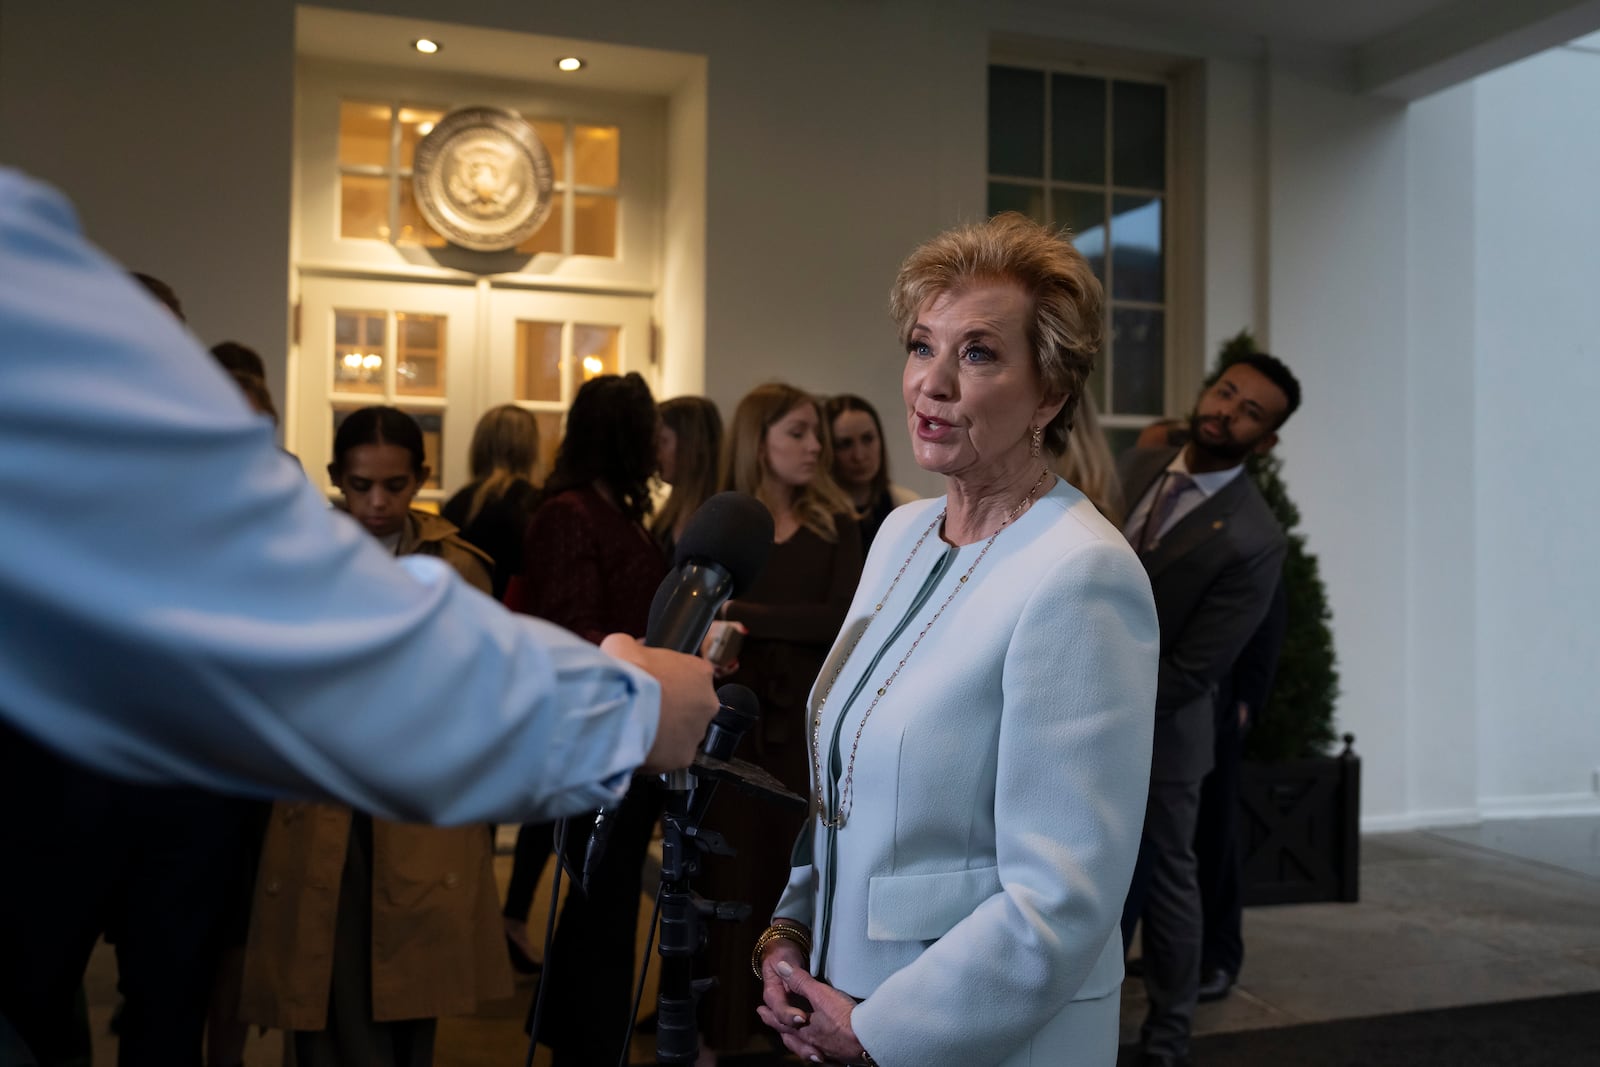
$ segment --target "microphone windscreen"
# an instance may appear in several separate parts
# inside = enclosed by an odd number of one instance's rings
[[[745,732],[758,719],[760,708],[759,699],[752,690],[742,684],[730,683],[717,688],[717,696],[720,707],[714,721],[716,725],[737,735]]]
[[[716,563],[731,575],[734,597],[740,596],[759,576],[772,549],[774,527],[771,514],[762,503],[750,495],[729,491],[713,495],[691,516],[677,545],[674,560],[675,567],[695,561]]]

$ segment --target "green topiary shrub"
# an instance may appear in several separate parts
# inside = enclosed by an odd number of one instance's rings
[[[1287,626],[1275,680],[1264,714],[1246,738],[1245,758],[1268,763],[1328,754],[1336,739],[1332,718],[1339,687],[1327,597],[1316,557],[1306,550],[1305,536],[1297,532],[1301,514],[1290,499],[1282,475],[1282,459],[1271,453],[1248,460],[1247,469],[1289,538],[1283,573],[1288,604]],[[1212,379],[1239,358],[1260,351],[1248,329],[1223,344]]]

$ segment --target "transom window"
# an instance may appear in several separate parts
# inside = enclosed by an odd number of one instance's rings
[[[412,168],[416,147],[449,109],[411,106],[395,102],[340,101],[338,168],[340,186],[338,231],[341,238],[381,241],[400,246],[445,247],[447,240],[428,225],[416,204],[412,189]],[[523,254],[547,253],[617,258],[620,215],[620,131],[617,126],[586,124],[558,117],[528,118],[550,156],[554,171],[556,204],[543,226],[516,248]]]
[[[1163,413],[1166,387],[1168,306],[1166,216],[1168,198],[1168,89],[1164,83],[1070,73],[1000,64],[989,69],[988,212],[1018,211],[1047,225],[1068,228],[1106,290],[1106,341],[1089,386],[1115,447],[1132,441],[1138,427]]]

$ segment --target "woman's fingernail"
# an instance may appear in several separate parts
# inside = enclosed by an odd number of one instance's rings
[[[821,1063],[822,1061],[819,1055],[814,1054],[810,1056],[810,1061],[816,1063]]]
[[[775,968],[780,975],[784,977],[788,977],[792,975],[792,967],[786,962],[779,962],[776,964]]]
[[[805,1020],[802,1015],[797,1014],[792,1017],[792,1021],[796,1026],[803,1024]]]

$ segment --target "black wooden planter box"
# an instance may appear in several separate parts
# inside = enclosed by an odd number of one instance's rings
[[[1346,734],[1341,755],[1273,764],[1244,763],[1241,768],[1239,823],[1239,847],[1242,858],[1242,895],[1245,906],[1313,902],[1355,902],[1359,894],[1360,758],[1352,751],[1353,735]]]

